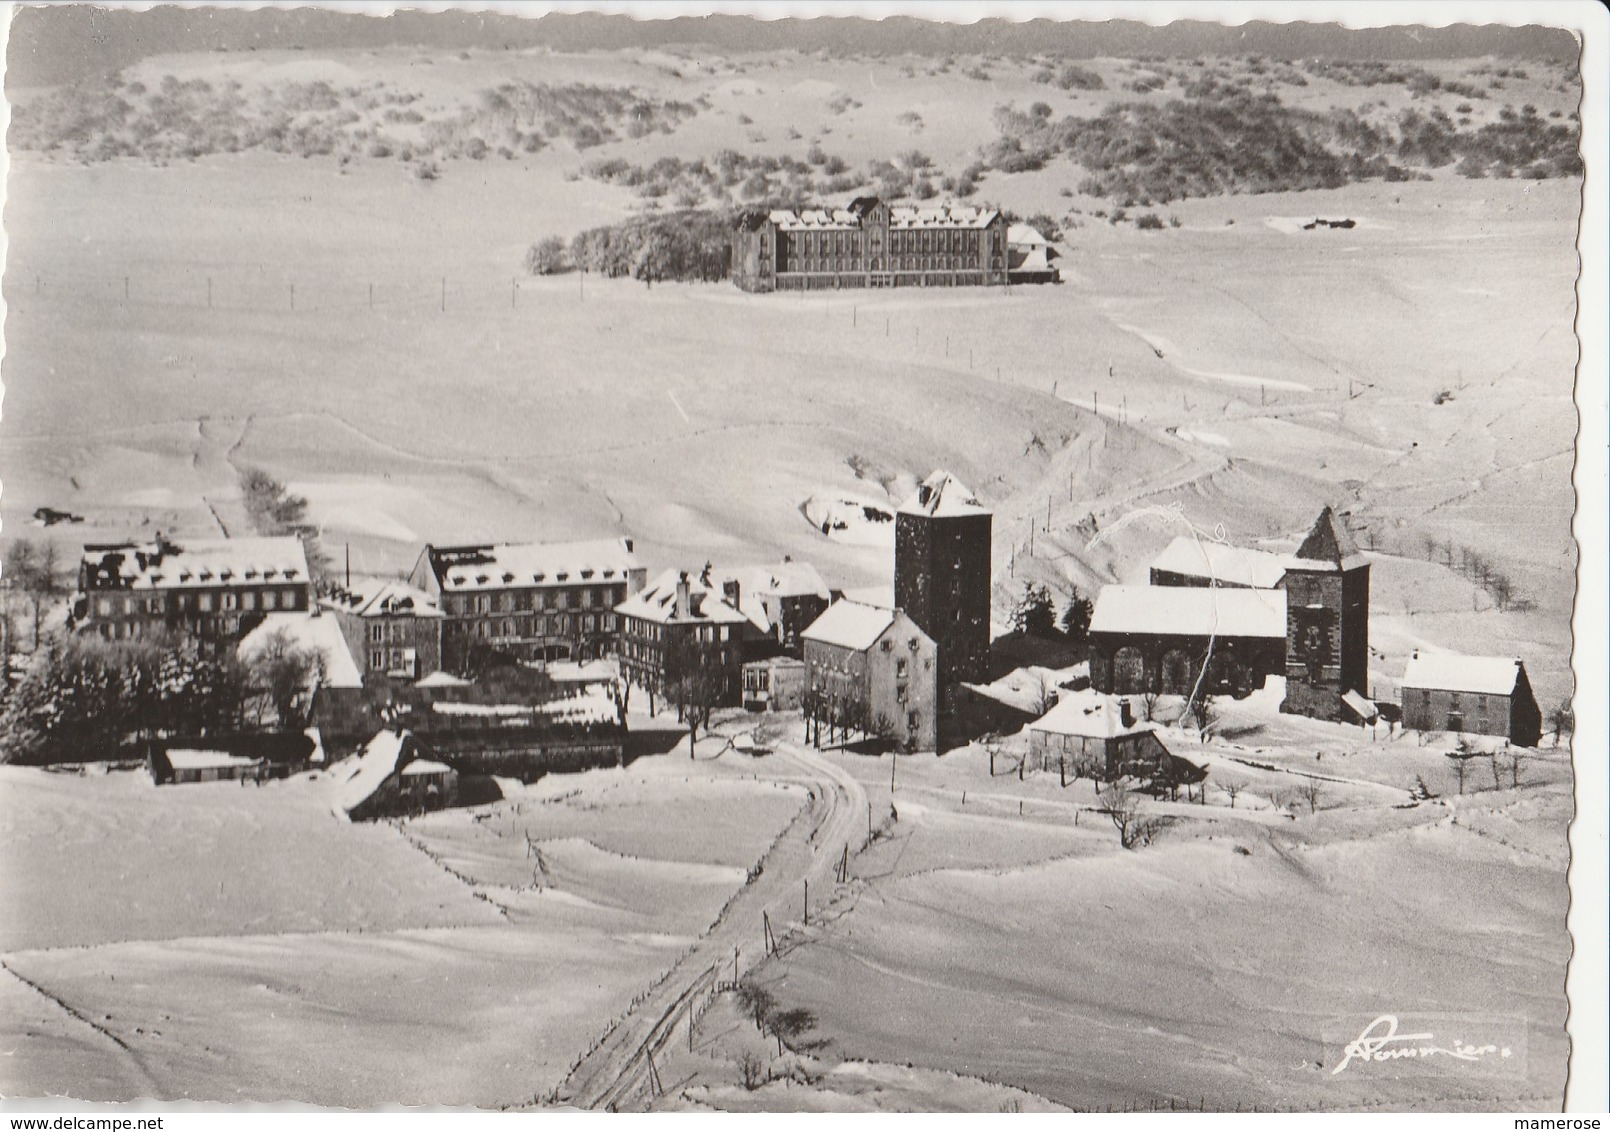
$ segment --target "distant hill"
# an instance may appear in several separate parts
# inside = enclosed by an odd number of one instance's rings
[[[1158,28],[1135,21],[986,20],[958,25],[898,16],[875,21],[857,17],[765,20],[731,14],[641,21],[624,15],[551,13],[537,18],[470,12],[401,12],[385,18],[307,8],[254,10],[157,8],[150,11],[108,10],[79,4],[19,9],[12,22],[6,74],[7,89],[54,85],[115,72],[151,55],[178,52],[306,47],[326,49],[415,45],[445,49],[546,47],[566,51],[705,45],[725,51],[801,50],[848,54],[1054,53],[1073,58],[1259,53],[1278,58],[1439,59],[1489,56],[1568,61],[1580,54],[1576,37],[1568,30],[1538,26],[1455,25],[1349,29],[1332,24],[1250,22],[1239,26],[1186,20]]]

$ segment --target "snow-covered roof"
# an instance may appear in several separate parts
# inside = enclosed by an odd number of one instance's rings
[[[1055,697],[1065,694],[1058,691],[1064,681],[1072,679],[1072,670],[1058,670],[1040,666],[1027,666],[1013,671],[990,683],[962,685],[974,692],[1025,713],[1032,713],[1040,710],[1043,701],[1048,695]]]
[[[1358,718],[1366,722],[1373,721],[1379,715],[1379,711],[1375,703],[1354,690],[1349,690],[1343,694],[1342,701]]]
[[[438,701],[431,704],[431,711],[440,715],[463,718],[496,719],[509,726],[533,723],[539,715],[553,722],[572,723],[609,722],[619,719],[615,701],[605,693],[594,692],[583,695],[557,699],[538,704],[486,704]]]
[[[860,217],[847,209],[806,209],[802,210],[772,210],[767,217],[782,230],[855,230],[861,227]]]
[[[830,591],[816,569],[809,563],[787,559],[775,565],[715,568],[710,572],[711,586],[725,595],[728,583],[737,584],[737,609],[762,633],[770,633],[772,629],[771,618],[765,606],[765,599],[816,596],[825,601],[830,600]]]
[[[1103,633],[1270,638],[1285,639],[1287,628],[1286,592],[1280,590],[1118,585],[1107,585],[1098,593],[1089,632]]]
[[[870,648],[893,624],[897,615],[896,611],[842,599],[830,606],[801,634],[802,639],[819,642],[860,651]]]
[[[167,750],[166,755],[173,770],[199,770],[232,768],[256,765],[258,760],[221,751],[180,748]]]
[[[335,806],[342,814],[349,814],[374,795],[397,770],[406,746],[413,736],[408,732],[387,729],[376,734],[361,754],[356,757],[355,764],[340,784],[335,797]]]
[[[989,514],[973,492],[948,472],[938,469],[920,484],[917,490],[899,510],[903,514],[942,517]]]
[[[609,683],[618,680],[620,675],[618,664],[612,659],[598,659],[583,663],[568,661],[546,663],[540,667],[556,683],[577,684]]]
[[[362,687],[362,676],[336,618],[328,613],[318,614],[310,612],[273,612],[265,614],[261,623],[240,642],[236,652],[241,660],[248,661],[267,647],[276,635],[283,634],[294,647],[318,653],[323,666],[318,685],[323,687],[349,689]]]
[[[302,541],[293,536],[174,541],[160,538],[151,542],[89,545],[84,548],[82,562],[86,588],[152,590],[197,589],[282,583],[306,585],[310,576]]]
[[[888,225],[893,229],[979,229],[987,227],[1001,216],[997,210],[968,206],[943,205],[935,207],[891,206]],[[858,211],[852,208],[829,209],[773,210],[768,213],[768,219],[784,231],[807,230],[859,230],[862,225],[862,217],[877,202],[864,200],[857,202],[868,206]]]
[[[1339,521],[1330,507],[1326,506],[1316,520],[1310,531],[1288,563],[1288,569],[1346,571],[1368,564],[1359,550],[1345,522]]]
[[[725,602],[719,585],[705,585],[696,574],[671,568],[662,573],[641,592],[615,607],[617,613],[660,623],[688,623],[737,624],[748,620],[745,615]],[[678,600],[679,588],[686,581],[686,608]]]
[[[350,588],[342,589],[320,602],[327,607],[357,617],[401,617],[440,618],[442,614],[435,601],[429,595],[402,581],[393,579],[362,579],[354,582]]]
[[[469,685],[470,681],[439,670],[438,670],[417,681],[414,686],[421,688],[461,687]]]
[[[1214,580],[1222,584],[1262,589],[1274,589],[1285,575],[1286,559],[1282,556],[1259,550],[1244,548],[1183,534],[1174,539],[1151,564],[1152,569]]]
[[[1035,228],[1025,223],[1013,223],[1008,226],[1007,240],[1010,246],[1041,247],[1048,246],[1049,242],[1044,235]]]
[[[1028,724],[1028,729],[1047,733],[1097,738],[1112,738],[1156,729],[1155,724],[1140,721],[1132,709],[1131,723],[1125,726],[1122,716],[1122,698],[1088,690],[1063,693],[1057,704],[1042,717]]]
[[[1406,688],[1464,692],[1478,694],[1512,695],[1524,667],[1521,659],[1510,657],[1480,657],[1416,650],[1408,662],[1399,686]]]
[[[922,207],[900,206],[891,207],[889,225],[891,229],[980,229],[987,227],[1001,215],[997,210],[966,206],[945,205],[937,207]]]
[[[452,771],[451,767],[444,763],[432,759],[414,759],[402,768],[400,774],[404,777],[448,773]]]
[[[628,539],[606,539],[589,541],[446,547],[426,547],[427,558],[443,591],[462,592],[520,587],[573,585],[585,583],[629,582],[631,573],[641,568]]]

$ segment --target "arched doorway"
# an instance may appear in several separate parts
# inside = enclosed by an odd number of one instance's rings
[[[1142,651],[1137,646],[1125,646],[1117,650],[1113,660],[1113,692],[1121,695],[1141,693],[1145,691],[1145,663]]]
[[[1188,652],[1184,649],[1176,648],[1164,652],[1161,661],[1161,693],[1172,695],[1190,695],[1195,681],[1195,667]]]

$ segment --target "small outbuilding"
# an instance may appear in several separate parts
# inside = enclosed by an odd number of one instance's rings
[[[1541,736],[1542,716],[1520,658],[1478,657],[1414,650],[1400,682],[1404,727],[1424,731],[1502,736],[1518,747],[1535,747]]]
[[[1060,759],[1069,772],[1094,775],[1109,779],[1133,773],[1136,766],[1153,767],[1168,753],[1155,736],[1156,724],[1139,720],[1127,699],[1088,690],[1081,692],[1066,692],[1053,709],[1028,725],[1029,756],[1046,768]]]
[[[801,708],[806,681],[806,666],[803,661],[786,656],[777,656],[745,664],[742,669],[743,705],[749,711],[791,711]]]
[[[411,732],[387,729],[377,734],[350,764],[336,769],[337,786],[333,809],[352,821],[366,821],[388,816],[414,813],[449,806],[457,799],[458,775],[450,766],[426,757],[425,748]]]

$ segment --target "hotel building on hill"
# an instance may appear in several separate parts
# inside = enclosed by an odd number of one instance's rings
[[[1008,223],[1000,210],[950,206],[923,208],[893,205],[871,196],[857,198],[841,209],[780,210],[746,213],[733,233],[732,276],[736,286],[751,292],[858,287],[1004,285],[1009,282]]]

